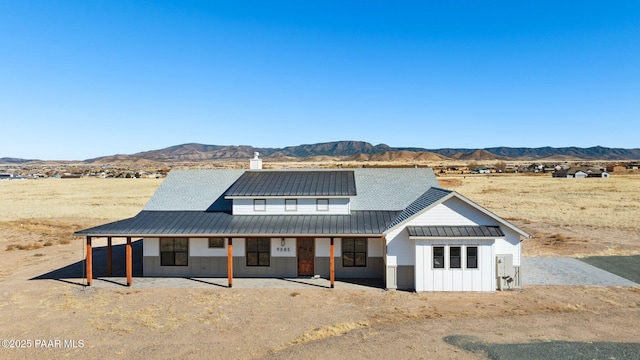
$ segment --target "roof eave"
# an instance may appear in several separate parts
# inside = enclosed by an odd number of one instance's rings
[[[101,237],[124,237],[147,238],[174,237],[199,238],[216,237],[239,238],[261,237],[276,238],[307,237],[321,238],[340,237],[382,237],[385,235],[381,233],[345,233],[341,234],[337,233],[304,234],[300,233],[290,234],[285,234],[247,233],[234,234],[222,233],[186,234],[144,234],[136,233],[138,234],[90,233],[84,233],[80,234],[76,232],[72,236]]]
[[[445,241],[452,240],[456,241],[467,240],[485,240],[504,239],[506,236],[486,236],[482,237],[460,236],[446,236],[442,237],[438,236],[409,236],[409,239],[414,240],[426,240]]]

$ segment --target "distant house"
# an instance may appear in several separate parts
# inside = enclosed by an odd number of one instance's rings
[[[575,167],[577,168],[571,168],[567,169],[557,170],[552,174],[553,177],[560,178],[609,178],[609,173],[605,171],[598,169],[585,168],[581,168]]]
[[[228,286],[232,286],[234,277],[271,277],[280,278],[317,276],[329,279],[332,287],[335,278],[372,278],[382,280],[386,289],[406,289],[418,291],[494,291],[498,288],[520,286],[521,242],[529,234],[458,193],[440,188],[431,168],[368,168],[329,170],[316,169],[288,170],[265,170],[253,161],[251,170],[175,170],[170,173],[141,212],[134,217],[79,231],[73,235],[87,237],[87,283],[92,281],[92,238],[99,237],[127,239],[126,263],[127,283],[131,286],[132,238],[141,238],[143,243],[143,276],[180,277],[228,277]]]
[[[640,163],[634,162],[630,163],[629,162],[626,166],[626,169],[632,170],[636,170],[640,169]]]
[[[472,174],[490,174],[490,169],[489,169],[486,167],[476,167],[472,172]]]

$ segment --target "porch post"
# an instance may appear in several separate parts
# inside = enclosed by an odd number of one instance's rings
[[[86,238],[86,278],[88,286],[92,286],[92,239],[89,235]]]
[[[228,287],[232,289],[233,281],[233,253],[232,238],[228,238]]]
[[[334,245],[334,239],[335,238],[331,237],[330,242],[330,287],[334,289],[335,271],[335,261],[334,256],[335,252]]]
[[[127,237],[126,250],[126,270],[127,286],[131,286],[132,284],[132,250],[131,237]]]
[[[108,276],[112,276],[112,239],[113,238],[109,237],[107,239],[107,272]]]

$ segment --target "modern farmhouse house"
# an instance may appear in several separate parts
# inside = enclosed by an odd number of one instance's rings
[[[440,188],[432,170],[423,168],[381,169],[366,168],[330,170],[263,170],[254,158],[251,170],[172,170],[141,212],[135,217],[75,232],[87,239],[87,282],[92,284],[91,238],[98,237],[120,237],[127,238],[127,283],[131,286],[131,238],[143,238],[143,275],[165,277],[226,277],[231,287],[234,277],[276,277],[281,278],[318,276],[329,279],[332,287],[336,278],[382,278],[387,289],[406,289],[418,291],[494,291],[498,288],[520,286],[521,240],[531,235],[455,192]]]

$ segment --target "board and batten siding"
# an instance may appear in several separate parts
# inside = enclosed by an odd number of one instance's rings
[[[440,287],[455,291],[459,288],[467,289],[467,284],[474,283],[469,291],[495,291],[495,254],[512,254],[514,266],[520,266],[521,256],[521,247],[520,234],[503,225],[493,218],[463,201],[454,197],[420,214],[406,223],[386,235],[386,280],[387,288],[405,288],[409,278],[401,278],[401,271],[415,269],[415,287],[423,289],[417,291],[430,291],[434,285],[426,286],[424,282],[426,278],[433,277],[433,273],[425,273],[427,265],[430,270],[432,265],[431,250],[423,247],[428,243],[442,245],[454,241],[462,245],[475,243],[484,245],[478,247],[482,257],[479,261],[482,271],[473,270],[481,274],[480,288],[474,280],[478,275],[445,274],[451,271],[460,271],[456,269],[448,270],[441,274],[449,285]],[[477,226],[477,225],[500,226],[505,234],[505,238],[487,239],[463,239],[421,240],[423,248],[418,249],[417,240],[410,240],[405,226]],[[454,276],[461,277],[454,283],[448,282],[454,280]]]
[[[428,291],[462,291],[491,292],[495,291],[495,254],[492,240],[461,240],[416,240],[415,290],[419,292]],[[449,269],[449,249],[452,245],[462,247],[461,268]],[[433,246],[445,246],[445,268],[439,269],[433,268]],[[474,246],[478,248],[478,269],[466,269],[466,250],[467,246]]]
[[[254,211],[254,199],[233,199],[233,214],[236,215],[331,215],[335,214],[342,215],[346,215],[350,214],[350,202],[348,198],[329,198],[329,209],[324,211],[319,211],[317,208],[316,198],[293,198],[266,198],[266,209],[263,211]],[[285,208],[285,199],[297,199],[297,206],[295,211],[287,211]],[[321,196],[317,199],[323,199]]]

